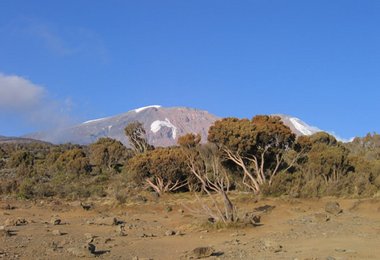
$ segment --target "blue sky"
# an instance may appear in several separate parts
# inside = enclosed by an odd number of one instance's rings
[[[364,135],[368,132],[380,132],[380,1],[373,0],[353,1],[347,0],[325,1],[283,0],[222,1],[218,0],[170,1],[116,1],[69,0],[55,1],[1,0],[0,5],[0,135],[19,135],[48,127],[117,114],[145,105],[184,106],[203,109],[219,116],[251,117],[256,114],[284,113],[296,116],[310,124],[335,133],[345,138]]]

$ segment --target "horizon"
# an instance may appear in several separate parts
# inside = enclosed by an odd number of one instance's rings
[[[316,2],[294,1],[247,1],[236,3],[222,3],[218,1],[194,1],[190,2],[164,1],[159,3],[152,1],[131,2],[113,1],[105,3],[94,3],[88,0],[57,3],[46,1],[25,1],[15,0],[0,2],[0,31],[3,36],[0,49],[0,136],[20,136],[33,132],[73,125],[98,118],[112,116],[153,104],[159,104],[165,107],[185,107],[205,110],[219,117],[251,118],[258,114],[284,114],[296,117],[309,124],[346,139],[380,131],[379,112],[380,56],[380,16],[380,1],[320,1]]]

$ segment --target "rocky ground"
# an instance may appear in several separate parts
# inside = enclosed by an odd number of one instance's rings
[[[225,228],[214,228],[203,215],[194,215],[193,209],[197,207],[197,203],[189,194],[164,197],[159,199],[139,197],[123,205],[119,205],[114,201],[105,199],[83,203],[54,200],[46,201],[19,201],[3,198],[0,203],[0,258],[7,259],[73,259],[77,258],[124,259],[192,259],[204,257],[212,259],[380,259],[380,199],[343,199],[325,198],[316,200],[290,199],[256,199],[252,197],[237,195],[233,197],[241,214],[248,213],[259,217],[255,224]]]

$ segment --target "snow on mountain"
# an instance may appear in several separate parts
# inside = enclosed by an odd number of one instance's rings
[[[137,113],[138,113],[145,110],[149,108],[161,108],[161,106],[159,105],[150,105],[152,106],[147,106],[136,109],[133,110]]]
[[[309,125],[300,119],[299,118],[281,114],[277,114],[274,116],[279,116],[282,120],[284,124],[288,126],[297,136],[306,135],[311,135],[324,130],[322,130],[316,127],[312,126]]]
[[[63,143],[90,144],[102,137],[108,137],[119,140],[128,146],[128,141],[125,135],[124,130],[127,125],[132,122],[138,121],[142,123],[146,131],[146,136],[149,143],[155,146],[168,146],[175,145],[178,137],[190,133],[201,134],[202,142],[206,142],[209,128],[219,118],[205,111],[190,108],[178,107],[167,108],[157,105],[153,105],[135,109],[119,115],[91,120],[85,122],[68,128],[47,132],[40,132],[24,136],[26,137],[58,144]],[[309,125],[298,118],[287,115],[278,114],[275,116],[280,116],[282,120],[297,136],[306,135],[311,135],[323,130]],[[348,141],[340,138],[334,134],[338,141]]]
[[[311,135],[319,131],[321,131],[320,130],[314,127],[312,127],[308,125],[299,119],[297,118],[291,118],[289,119],[296,129],[302,133],[304,135]]]
[[[201,134],[203,143],[207,140],[208,128],[219,118],[205,111],[196,109],[180,107],[167,108],[156,105],[152,105],[132,110],[119,115],[87,121],[81,124],[66,128],[48,132],[42,132],[26,135],[28,137],[51,142],[56,144],[63,143],[90,144],[102,137],[109,137],[119,140],[128,146],[128,141],[124,131],[125,127],[132,122],[138,121],[142,123],[146,131],[146,136],[149,143],[155,146],[168,146],[175,145],[178,137],[190,133],[197,133]]]
[[[306,123],[300,119],[295,117],[290,116],[281,114],[277,114],[276,116],[280,116],[284,124],[288,126],[297,136],[305,135],[308,136],[314,134],[318,132],[326,132],[334,136],[338,141],[345,142],[350,142],[354,139],[353,138],[349,139],[345,139],[340,137],[333,132],[330,132],[322,130],[314,126],[311,126]]]
[[[153,133],[156,133],[161,130],[162,127],[167,127],[172,129],[172,138],[175,139],[176,139],[177,131],[177,127],[172,124],[169,119],[166,118],[165,121],[163,121],[157,120],[152,123],[150,128]]]
[[[86,121],[81,124],[87,124],[101,121],[106,119],[108,118],[98,118],[100,119],[95,119]]]

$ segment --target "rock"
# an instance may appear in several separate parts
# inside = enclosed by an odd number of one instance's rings
[[[343,212],[343,211],[340,206],[338,202],[327,202],[325,206],[325,211],[328,213],[335,215],[337,215]]]
[[[183,209],[179,209],[178,211],[180,214],[184,214],[185,211]]]
[[[178,236],[183,236],[186,234],[180,231],[176,231],[175,235]]]
[[[85,210],[87,211],[93,208],[93,204],[91,203],[86,203],[80,202],[80,206]]]
[[[256,212],[265,213],[269,213],[276,207],[274,206],[269,205],[266,205],[262,206],[254,208],[255,213]]]
[[[62,236],[63,235],[61,231],[59,230],[53,230],[52,233],[53,235],[58,236]]]
[[[118,218],[112,217],[101,217],[96,219],[92,222],[92,223],[96,225],[103,225],[108,226],[117,225],[123,222],[119,220],[116,219]]]
[[[74,247],[76,248],[68,248],[67,251],[74,256],[78,257],[82,257],[82,258],[90,256],[88,254],[88,250],[87,250],[84,248],[78,247]]]
[[[11,204],[6,204],[6,205],[2,207],[2,209],[7,210],[12,210],[16,209],[16,207],[9,205]]]
[[[172,212],[173,210],[174,209],[170,206],[166,206],[165,210],[167,211],[165,212]]]
[[[176,235],[176,232],[172,230],[169,230],[165,232],[165,236],[172,236]]]
[[[13,218],[9,218],[5,220],[4,225],[5,226],[18,226],[27,225],[28,223],[29,222],[25,219],[23,218],[19,218],[15,219]]]
[[[2,226],[0,228],[0,237],[8,237],[12,236],[12,232],[11,231],[6,229]]]
[[[120,236],[127,236],[127,234],[125,230],[125,224],[120,224],[122,225],[118,225],[116,229],[116,232],[119,233]]]
[[[201,258],[206,258],[211,256],[215,251],[212,247],[198,247],[194,249],[193,249],[188,256],[191,257],[198,259]]]
[[[53,217],[50,222],[51,224],[56,225],[60,225],[62,223],[61,219],[57,218],[58,217]]]
[[[150,238],[157,237],[155,235],[150,233],[151,234],[147,233],[149,234],[143,233],[139,235],[139,237],[144,238]]]
[[[134,196],[132,199],[133,202],[138,203],[145,203],[149,200],[147,198],[141,195],[136,195],[138,196]]]
[[[212,217],[210,217],[207,219],[209,223],[213,224],[216,223],[216,219]]]
[[[318,213],[314,214],[314,219],[319,222],[326,222],[330,220],[330,217],[325,213]]]
[[[243,219],[243,222],[246,224],[251,224],[255,226],[261,225],[260,224],[261,220],[261,216],[254,213],[246,213]]]
[[[90,243],[89,243],[87,247],[88,251],[92,254],[94,254],[96,251],[96,246],[94,244]]]

